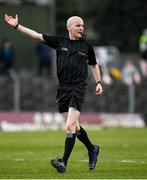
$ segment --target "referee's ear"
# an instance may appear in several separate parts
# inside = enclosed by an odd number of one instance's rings
[[[67,30],[70,31],[71,27],[70,29],[70,25],[67,25]]]

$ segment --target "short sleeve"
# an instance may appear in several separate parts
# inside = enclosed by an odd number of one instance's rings
[[[57,36],[51,36],[47,34],[42,34],[43,38],[45,42],[45,44],[46,44],[50,47],[56,49],[58,48],[59,44],[59,37]]]
[[[93,47],[89,44],[88,47],[88,64],[91,65],[96,65],[97,64],[95,54]]]

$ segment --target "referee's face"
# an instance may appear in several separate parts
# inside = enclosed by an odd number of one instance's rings
[[[74,40],[78,40],[78,39],[82,38],[84,30],[84,24],[82,19],[80,18],[76,18],[72,20],[72,24],[71,22],[67,27],[68,31],[69,31],[69,35],[70,39]]]

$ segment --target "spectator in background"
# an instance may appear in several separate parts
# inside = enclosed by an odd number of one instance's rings
[[[8,70],[10,69],[14,69],[14,64],[16,56],[14,48],[11,41],[8,39],[4,39],[2,42],[0,49],[0,73],[3,74],[7,74]]]
[[[140,35],[139,42],[139,48],[140,52],[142,52],[146,49],[147,39],[147,29],[144,29],[141,36]]]
[[[145,43],[144,48],[145,48],[143,52],[141,54],[140,67],[142,75],[144,78],[147,78],[147,43]]]
[[[36,51],[38,56],[39,62],[38,69],[38,73],[39,75],[48,76],[51,72],[51,62],[52,52],[51,48],[46,45],[45,44],[40,42],[40,44],[39,42],[36,48]]]
[[[137,67],[136,67],[131,59],[127,60],[122,70],[122,80],[125,84],[130,85],[134,83],[136,84],[140,84],[141,82],[141,76]]]
[[[147,76],[147,29],[144,29],[142,35],[140,36],[139,43],[139,48],[141,56],[140,65],[141,72],[143,77],[146,78]]]

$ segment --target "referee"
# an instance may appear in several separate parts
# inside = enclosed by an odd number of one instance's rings
[[[62,113],[66,121],[66,135],[64,149],[64,153],[62,158],[52,159],[50,164],[60,173],[64,173],[67,167],[67,163],[71,153],[74,146],[76,137],[84,144],[88,151],[89,159],[89,170],[93,170],[96,166],[97,160],[99,154],[100,146],[92,144],[86,132],[83,128],[79,123],[79,118],[80,114],[84,101],[86,90],[86,81],[88,74],[87,64],[91,66],[96,83],[96,95],[100,95],[103,93],[103,89],[101,83],[100,71],[98,66],[96,60],[93,48],[86,40],[84,34],[84,23],[82,19],[78,16],[74,16],[70,17],[67,21],[68,37],[52,36],[46,34],[42,34],[30,29],[23,26],[19,24],[18,19],[18,15],[15,16],[15,18],[6,14],[5,16],[5,20],[8,24],[16,29],[21,32],[35,39],[40,40],[47,45],[52,48],[56,49],[57,59],[57,75],[59,82],[57,93],[56,102],[58,105],[59,112]]]

